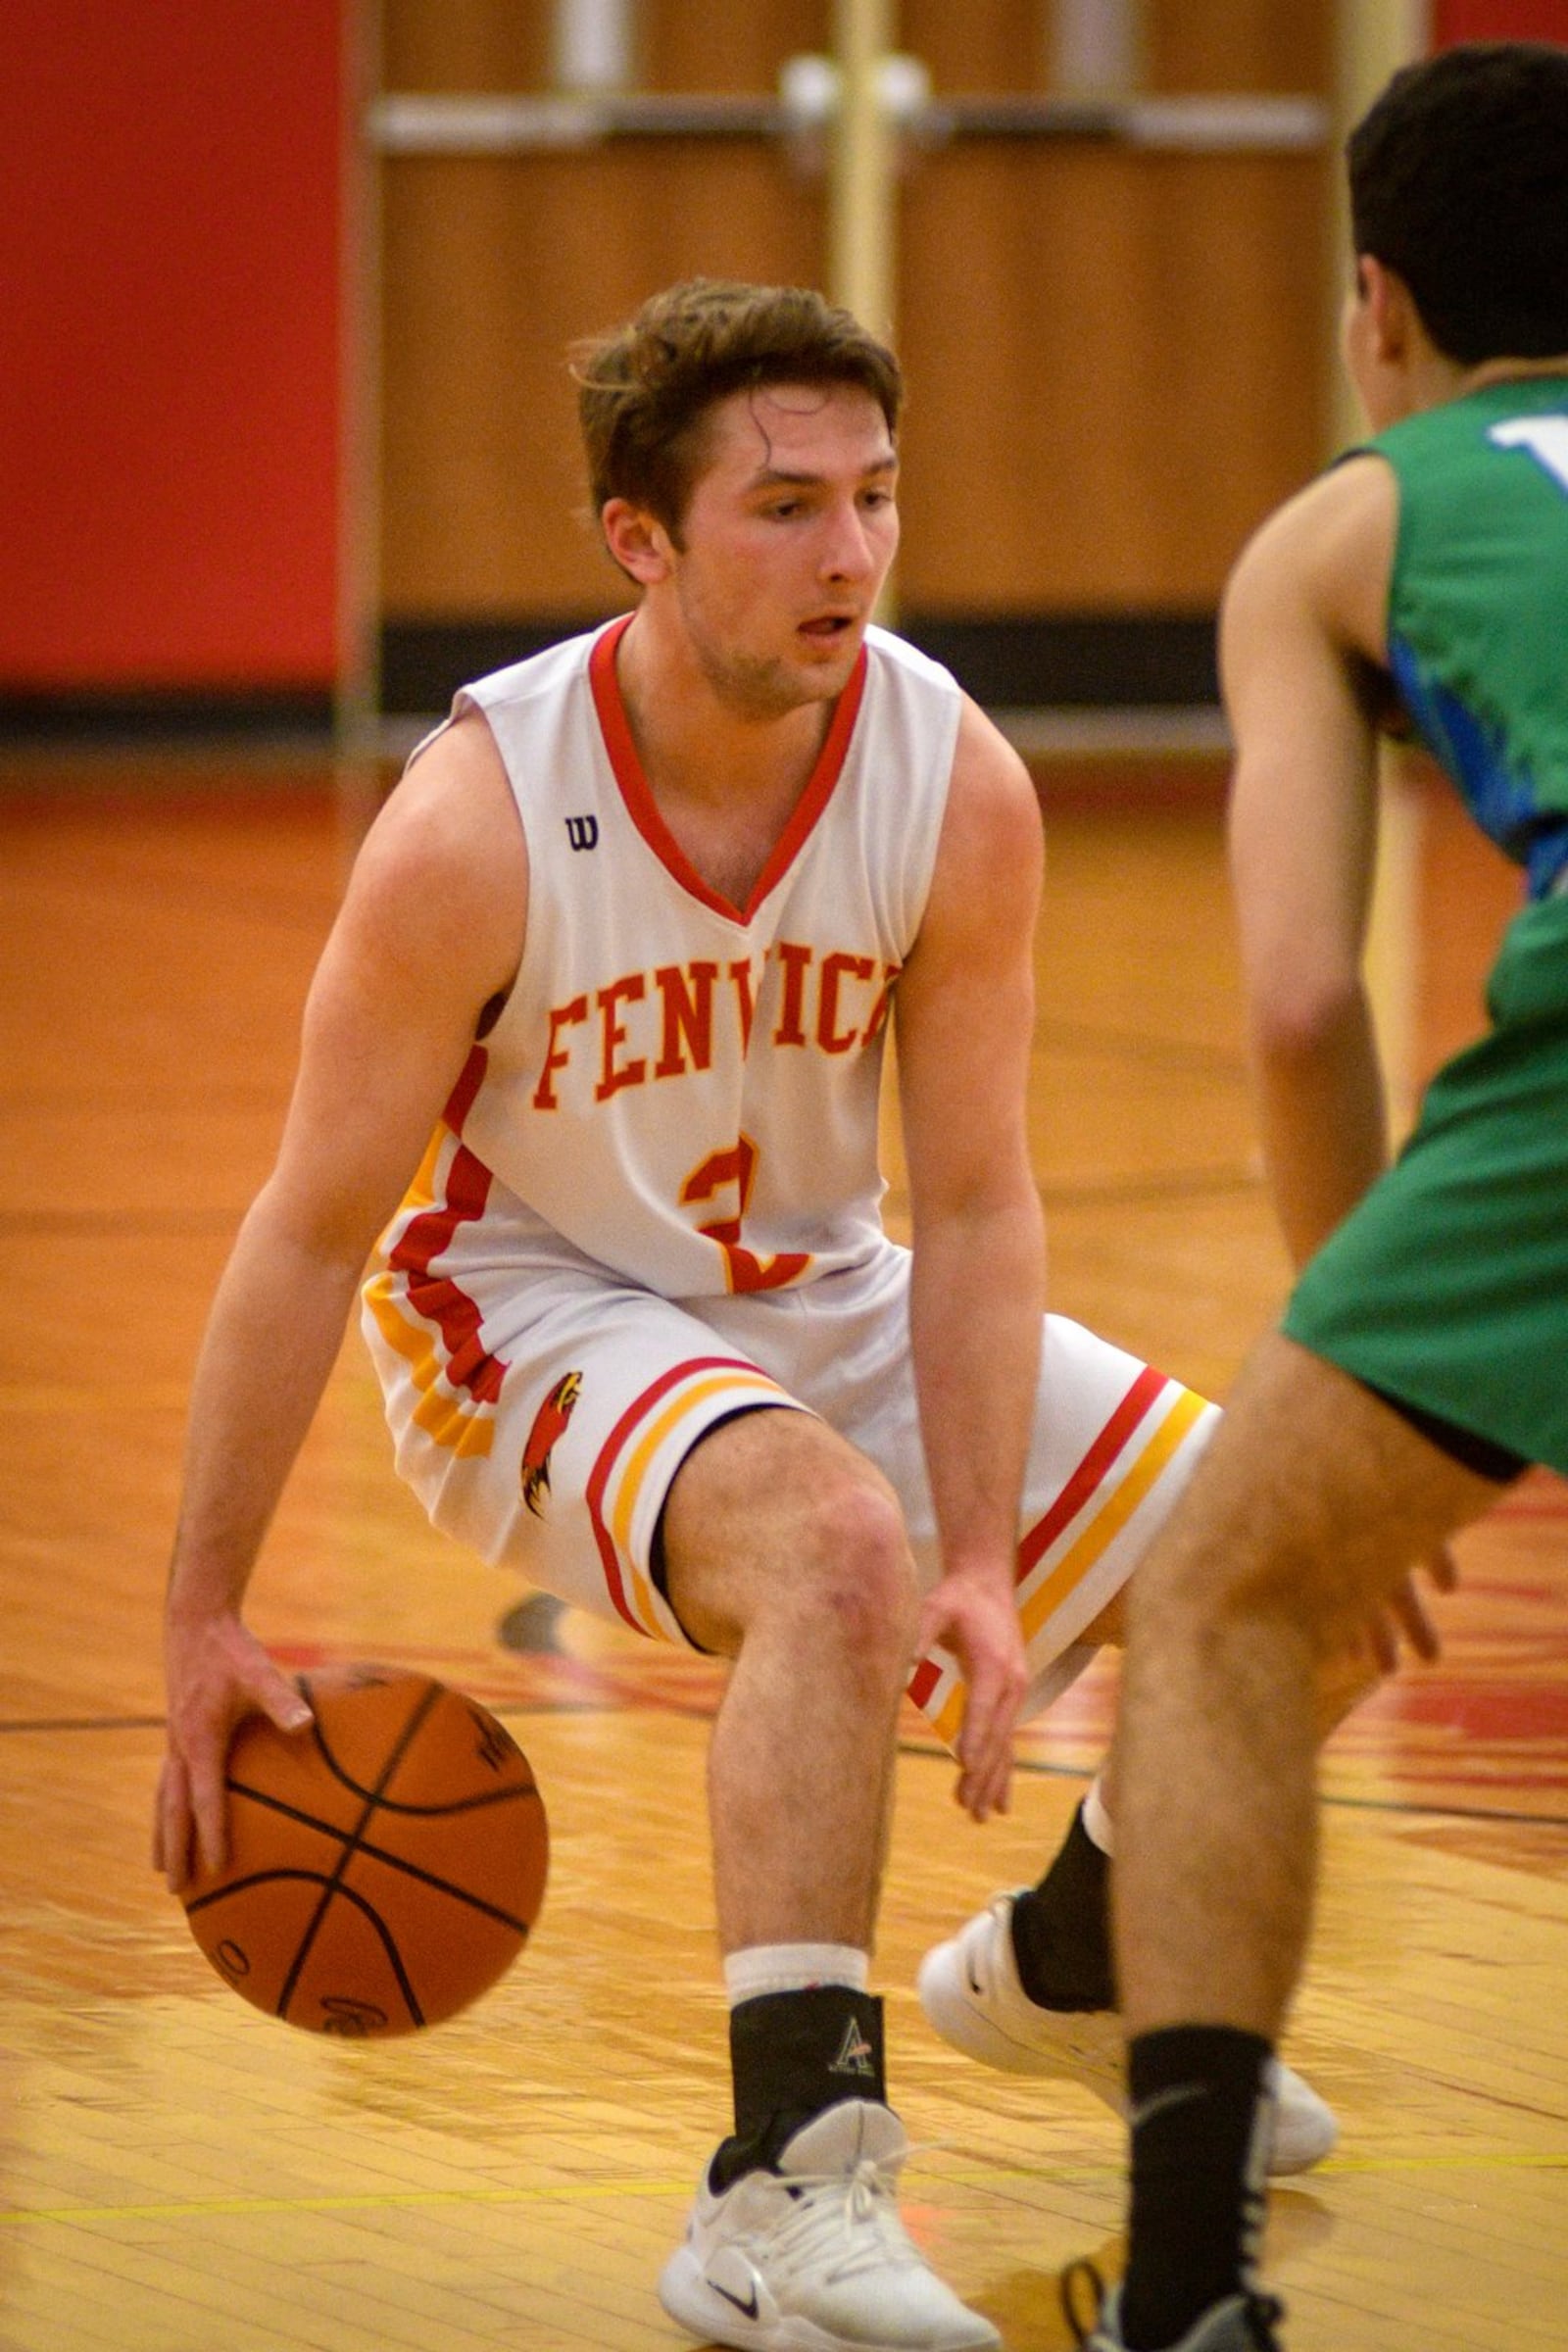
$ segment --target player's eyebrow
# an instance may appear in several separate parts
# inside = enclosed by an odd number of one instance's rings
[[[786,486],[801,487],[820,486],[830,478],[825,473],[786,468],[764,465],[756,470],[748,487],[755,488]],[[866,481],[898,470],[899,461],[896,453],[891,451],[861,468],[859,480]]]

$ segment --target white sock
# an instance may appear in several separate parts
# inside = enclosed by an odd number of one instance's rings
[[[752,1946],[726,1956],[722,1965],[730,2007],[761,1995],[834,1984],[864,1991],[868,1982],[869,1954],[858,1947],[826,1943],[796,1943]]]
[[[1103,1773],[1097,1775],[1083,1802],[1082,1815],[1085,1830],[1092,1843],[1101,1851],[1108,1856],[1114,1854],[1114,1830],[1112,1818],[1105,1805],[1102,1792]]]

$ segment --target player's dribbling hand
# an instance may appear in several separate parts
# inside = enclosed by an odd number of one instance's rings
[[[177,1893],[188,1881],[198,1860],[209,1871],[220,1871],[226,1859],[226,1806],[224,1777],[228,1748],[236,1726],[248,1715],[264,1713],[284,1732],[300,1731],[312,1720],[310,1706],[236,1616],[223,1615],[187,1622],[171,1621],[167,1634],[168,1745],[158,1787],[153,1838],[153,1867],[163,1872],[171,1890]]]
[[[979,1822],[1007,1810],[1012,1757],[1012,1737],[1028,1688],[1028,1667],[1012,1591],[1009,1561],[1005,1585],[994,1574],[956,1572],[946,1575],[924,1602],[916,1638],[920,1653],[938,1644],[956,1657],[966,1686],[962,1721],[956,1746],[959,1772],[955,1798]]]

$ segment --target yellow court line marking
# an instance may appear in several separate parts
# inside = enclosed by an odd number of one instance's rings
[[[416,2190],[276,2198],[223,2198],[140,2205],[86,2205],[0,2210],[0,2226],[188,2219],[232,2216],[517,2205],[589,2200],[612,2196],[690,2198],[690,2181],[633,2178],[511,2189]],[[1312,2178],[1437,2173],[1568,2170],[1568,2151],[1557,2152],[1498,2151],[1490,2154],[1334,2158],[1314,2169]],[[926,2179],[918,2203],[929,2203],[944,2186],[1037,2181],[1080,2181],[1122,2177],[1125,2167],[1119,2158],[1099,2163],[1027,2167],[968,2166]]]
[[[494,2190],[394,2191],[280,2198],[222,2198],[141,2205],[99,2204],[52,2208],[0,2210],[0,2225],[196,2219],[220,2216],[270,2215],[429,2207],[487,2206],[585,2200],[612,2195],[690,2197],[691,2182],[632,2180]]]
[[[1437,2154],[1388,2158],[1348,2156],[1335,2158],[1315,2170],[1332,2174],[1384,2174],[1475,2171],[1540,2171],[1568,2170],[1568,2150],[1558,2152],[1501,2151],[1468,2156]],[[1298,2176],[1303,2182],[1309,2176]]]

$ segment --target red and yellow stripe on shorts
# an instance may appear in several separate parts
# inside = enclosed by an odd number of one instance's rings
[[[662,1640],[681,1640],[680,1629],[642,1564],[649,1557],[655,1521],[677,1469],[702,1433],[731,1413],[759,1406],[794,1406],[795,1398],[746,1359],[705,1355],[672,1366],[633,1400],[605,1441],[586,1483],[586,1500],[610,1597],[620,1616],[637,1631]]]
[[[1066,1642],[1037,1653],[1038,1638],[1065,1609],[1131,1526],[1192,1436],[1217,1410],[1207,1400],[1157,1371],[1145,1367],[1133,1381],[1045,1512],[1021,1541],[1017,1561],[1016,1605],[1034,1676]],[[954,1746],[960,1729],[965,1686],[953,1659],[937,1649],[921,1659],[909,1681],[907,1693],[946,1743]],[[1089,1621],[1107,1603],[1122,1580],[1100,1595]],[[1073,1621],[1072,1639],[1083,1630],[1082,1618]]]

